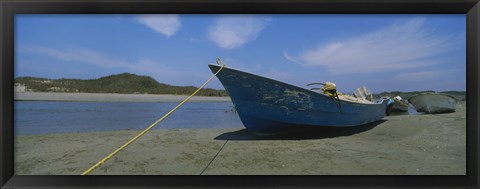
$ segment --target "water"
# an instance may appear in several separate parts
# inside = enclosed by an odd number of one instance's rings
[[[59,102],[37,101],[15,101],[14,118],[15,135],[47,134],[56,133],[87,132],[102,131],[125,130],[141,130],[147,127],[160,118],[178,104],[178,102],[166,103],[136,102]],[[157,125],[154,129],[170,128],[244,128],[237,114],[232,112],[233,104],[230,102],[188,102],[167,118],[162,122]]]

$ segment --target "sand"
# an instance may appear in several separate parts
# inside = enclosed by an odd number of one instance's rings
[[[14,100],[31,101],[72,101],[95,102],[177,102],[182,101],[189,96],[187,95],[168,95],[146,94],[125,94],[103,93],[60,93],[38,92],[26,92],[24,93],[15,93]],[[198,102],[203,101],[230,101],[230,97],[217,97],[199,96],[195,96],[188,101],[194,101]]]
[[[403,115],[386,117],[382,122],[360,127],[355,130],[332,131],[328,130],[280,136],[261,137],[254,135],[243,129],[234,128],[212,129],[163,129],[151,131],[91,173],[93,175],[259,175],[466,175],[466,126],[465,103],[461,102],[454,113],[431,115]],[[15,175],[78,175],[138,133],[140,131],[113,131],[109,132],[77,133],[21,136],[15,137]]]

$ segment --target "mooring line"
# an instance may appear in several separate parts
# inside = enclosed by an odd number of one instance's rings
[[[162,117],[156,121],[133,138],[123,145],[111,153],[84,172],[80,175],[86,175],[90,173],[92,171],[97,168],[112,157],[132,143],[136,140],[142,136],[167,117],[174,112],[197,93],[217,75],[225,66],[225,64],[221,63],[223,64],[215,74],[210,78],[192,94],[180,103],[174,108]],[[217,57],[217,63],[219,59]]]
[[[208,164],[203,170],[200,174],[200,175],[204,175],[203,174],[210,165],[216,158],[218,155],[223,149],[226,144],[227,144],[228,140],[226,140],[226,141],[220,149]]]

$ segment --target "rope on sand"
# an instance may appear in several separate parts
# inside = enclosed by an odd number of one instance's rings
[[[125,148],[139,138],[145,134],[155,126],[166,118],[174,112],[181,106],[196,94],[207,84],[225,67],[225,64],[222,64],[222,65],[216,73],[210,78],[200,87],[193,93],[174,108],[162,117],[156,121],[137,135],[136,136],[114,151],[101,160],[84,172],[80,175],[87,175],[94,170],[100,166],[119,152]],[[219,59],[217,57],[217,64]]]

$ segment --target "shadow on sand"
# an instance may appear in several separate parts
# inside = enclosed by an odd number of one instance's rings
[[[344,128],[332,127],[304,127],[296,129],[284,134],[272,135],[263,136],[257,135],[245,129],[240,130],[231,132],[224,133],[214,138],[216,140],[235,140],[239,141],[246,140],[301,140],[318,139],[331,138],[343,136],[349,136],[358,133],[367,131],[374,128],[387,120],[381,120],[375,122],[358,126]]]

